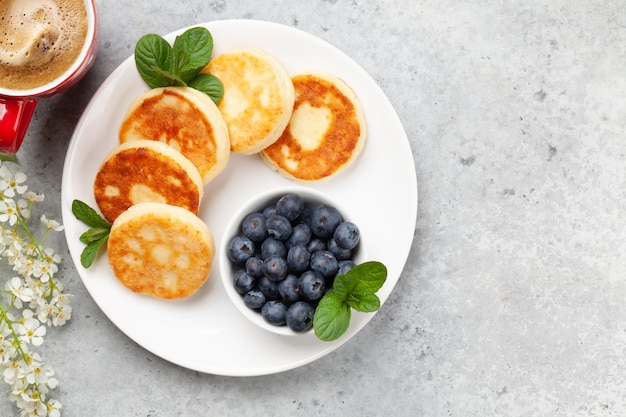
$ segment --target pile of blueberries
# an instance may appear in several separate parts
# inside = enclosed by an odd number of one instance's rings
[[[309,202],[297,193],[286,193],[259,211],[247,214],[242,221],[240,233],[229,241],[227,254],[231,262],[236,266],[233,281],[234,288],[241,295],[246,306],[259,312],[268,323],[278,326],[286,325],[295,332],[304,332],[312,327],[315,310],[319,301],[332,286],[335,277],[349,271],[355,264],[352,259],[360,239],[359,229],[354,223],[343,220],[341,213],[331,204]]]

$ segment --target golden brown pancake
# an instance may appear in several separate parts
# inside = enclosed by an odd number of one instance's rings
[[[109,222],[113,222],[120,214],[134,204],[150,201],[161,202],[179,206],[197,214],[203,193],[203,184],[199,173],[195,166],[179,152],[164,143],[147,140],[136,140],[119,145],[110,152],[98,170],[94,184],[94,195],[100,211]]]
[[[164,142],[181,152],[196,166],[202,177],[204,185],[208,183],[226,167],[230,154],[230,142],[228,138],[228,130],[220,112],[214,102],[204,93],[188,87],[167,87],[152,89],[140,95],[131,103],[119,131],[120,144],[133,140],[144,139]]]
[[[135,292],[165,299],[174,299],[188,296],[197,291],[209,277],[215,252],[214,239],[208,228],[197,216],[185,209],[167,204],[146,202],[133,206],[119,216],[112,226],[109,238],[107,251],[109,262],[117,279],[126,287]]]
[[[203,71],[214,75],[220,79],[224,86],[224,96],[218,106],[228,128],[231,145],[231,151],[244,154],[257,153],[278,139],[288,123],[294,105],[294,90],[289,75],[283,65],[267,52],[255,47],[230,51],[214,57]]]
[[[366,138],[366,125],[361,105],[354,91],[344,82],[331,74],[323,73],[306,73],[292,77],[296,98],[293,113],[289,124],[279,139],[260,153],[263,160],[271,167],[288,178],[305,182],[318,181],[336,174],[350,165],[360,154]]]

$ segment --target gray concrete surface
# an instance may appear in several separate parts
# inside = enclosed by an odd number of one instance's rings
[[[212,1],[97,1],[101,24],[101,49],[94,67],[85,79],[71,91],[40,104],[20,156],[32,190],[45,190],[48,216],[60,218],[61,175],[67,145],[79,116],[100,84],[133,50],[137,38],[148,32],[163,34],[197,23],[228,18],[261,19],[296,27],[322,38],[347,53],[377,81],[395,107],[410,139],[419,186],[418,222],[409,259],[396,288],[379,313],[356,337],[334,352],[304,367],[273,375],[241,378],[208,375],[177,367],[145,351],[111,324],[86,292],[61,239],[57,244],[65,259],[61,271],[69,292],[75,295],[71,323],[49,331],[40,352],[56,371],[60,384],[54,393],[67,417],[282,416],[626,416],[626,135],[626,18],[624,1],[414,1],[410,0]],[[14,406],[5,399],[6,384],[0,391],[0,416],[18,415]]]

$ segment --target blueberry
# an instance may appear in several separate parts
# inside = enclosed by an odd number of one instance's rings
[[[288,268],[286,259],[280,256],[276,255],[272,255],[264,260],[262,269],[264,275],[272,281],[277,282],[284,279],[287,274]]]
[[[266,218],[271,216],[272,215],[276,214],[276,209],[274,205],[270,205],[263,209],[262,213]]]
[[[280,293],[278,289],[277,283],[270,280],[265,276],[258,279],[258,288],[263,294],[267,300],[277,300],[281,297]]]
[[[311,214],[310,225],[313,232],[316,236],[327,239],[332,237],[337,227],[342,221],[342,216],[336,208],[327,204],[321,204],[316,206]]]
[[[312,253],[322,250],[326,250],[326,243],[324,240],[318,239],[313,239],[307,244],[307,248],[311,254]]]
[[[360,238],[360,232],[358,227],[354,223],[345,221],[338,225],[335,231],[333,236],[338,245],[344,248],[352,250],[356,247],[359,242]]]
[[[261,258],[257,256],[252,256],[246,260],[245,264],[246,272],[251,276],[257,278],[263,275],[262,268],[263,262]]]
[[[287,250],[284,243],[271,237],[268,237],[262,242],[261,247],[261,258],[264,259],[268,258],[269,256],[276,255],[286,257],[287,253]]]
[[[338,263],[339,268],[337,272],[337,275],[342,275],[347,273],[348,272],[356,265],[354,261],[350,260],[343,260]]]
[[[310,224],[310,221],[313,210],[313,208],[311,205],[305,204],[305,206],[299,220],[299,224],[300,223]]]
[[[327,251],[318,251],[311,254],[310,265],[311,270],[318,272],[325,278],[331,278],[335,276],[339,268],[337,259],[335,257],[331,252]]]
[[[311,241],[312,233],[310,226],[305,223],[299,223],[292,228],[292,232],[288,239],[285,241],[285,245],[288,249],[292,246],[299,243],[303,244],[307,244]]]
[[[324,295],[325,291],[325,279],[320,273],[316,271],[308,270],[301,275],[298,281],[300,292],[302,298],[308,301],[317,301]]]
[[[346,260],[352,258],[352,251],[343,247],[339,246],[334,238],[327,241],[327,250],[333,254],[338,261]]]
[[[271,324],[278,326],[285,325],[286,307],[281,301],[275,300],[271,300],[264,304],[261,310],[261,314],[266,321]]]
[[[255,246],[253,242],[248,238],[244,236],[235,236],[230,242],[228,246],[227,253],[230,260],[234,263],[238,265],[243,265],[247,259],[254,255],[255,251]]]
[[[302,197],[296,194],[285,194],[277,201],[275,206],[277,214],[285,217],[290,221],[296,220],[302,213],[305,205]]]
[[[295,272],[299,273],[305,271],[309,266],[309,261],[311,257],[311,254],[306,247],[302,244],[296,244],[289,249],[287,255],[287,263],[289,270]]]
[[[238,293],[242,295],[253,289],[256,281],[254,277],[250,276],[245,269],[240,269],[235,272],[233,279],[233,284],[235,289]]]
[[[296,332],[303,332],[311,328],[313,324],[313,319],[315,312],[315,308],[307,302],[299,301],[293,304],[287,309],[285,319],[287,326],[292,330]]]
[[[277,214],[267,217],[266,224],[267,232],[269,236],[279,240],[285,240],[291,235],[292,231],[292,227],[290,221],[286,218]]]
[[[266,300],[264,295],[261,291],[257,290],[252,290],[245,294],[243,298],[244,303],[248,308],[255,309],[259,309],[265,304]]]
[[[266,220],[265,216],[261,213],[255,212],[247,215],[242,222],[242,230],[243,234],[251,240],[255,242],[261,242],[267,237]]]
[[[293,274],[288,274],[286,278],[278,283],[278,289],[282,300],[284,304],[289,305],[301,299],[297,276]]]

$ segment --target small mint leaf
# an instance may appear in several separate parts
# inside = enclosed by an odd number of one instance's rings
[[[352,308],[358,311],[368,313],[377,311],[380,307],[380,300],[376,294],[368,292],[362,292],[352,291],[346,300],[346,303]]]
[[[99,240],[103,237],[109,234],[110,230],[109,228],[98,228],[92,227],[82,234],[79,238],[80,241],[86,244],[90,244],[91,243]]]
[[[80,257],[81,265],[85,268],[89,268],[93,263],[97,255],[100,248],[107,242],[109,235],[107,234],[101,238],[101,239],[88,244],[83,250]]]
[[[366,292],[375,293],[381,288],[386,280],[387,272],[385,265],[380,262],[374,261],[370,261],[357,265],[346,274],[359,277],[357,278],[353,290],[359,292]]]
[[[219,104],[223,98],[224,92],[224,88],[222,83],[215,75],[204,73],[200,73],[196,77],[189,81],[188,86],[197,90],[205,93],[213,100],[215,104]]]
[[[148,34],[141,37],[137,43],[135,49],[135,61],[137,69],[141,77],[151,88],[164,87],[172,85],[170,77],[163,75],[172,74],[174,70],[174,53],[172,48],[168,42],[160,36],[155,34]]]
[[[336,297],[342,300],[346,300],[349,295],[353,290],[359,278],[357,274],[345,273],[347,274],[340,275],[336,277],[333,283],[333,289],[336,293]]]
[[[316,335],[320,340],[327,341],[335,340],[345,333],[349,326],[351,314],[350,306],[343,300],[336,297],[334,290],[330,290],[321,299],[316,309],[314,316],[314,331]]]
[[[213,40],[209,31],[202,27],[196,27],[188,30],[176,37],[173,45],[174,61],[174,72],[179,75],[182,80],[187,83],[197,76],[210,60],[213,48]]]
[[[84,223],[88,226],[95,228],[103,228],[110,229],[111,224],[99,215],[95,210],[85,203],[79,200],[74,200],[72,203],[72,212],[78,220]]]

